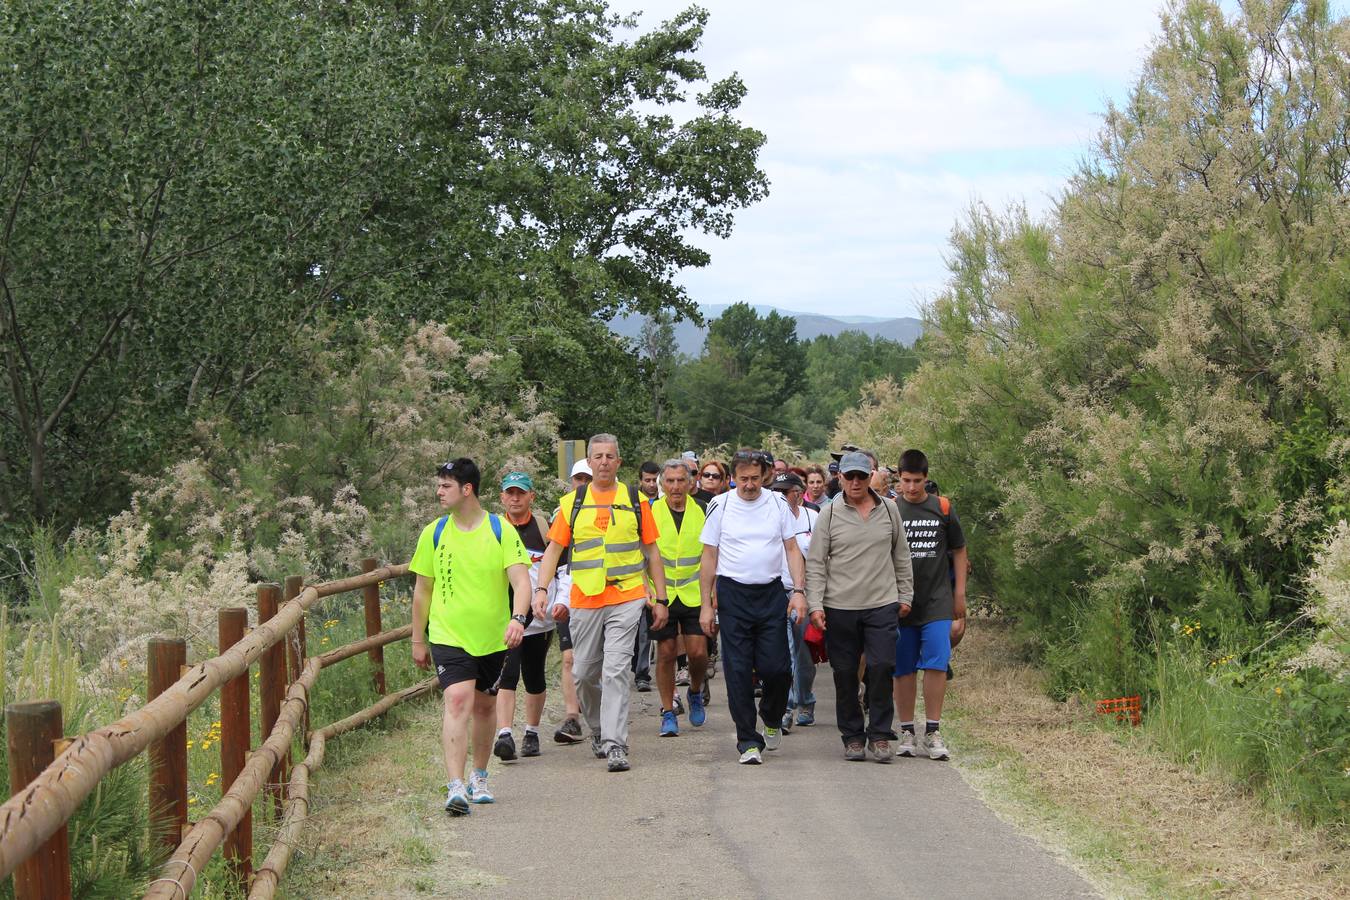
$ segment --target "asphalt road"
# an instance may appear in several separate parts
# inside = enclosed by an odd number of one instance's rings
[[[878,896],[906,898],[1074,898],[1098,896],[1087,882],[1032,840],[999,819],[979,800],[950,763],[900,758],[888,765],[843,761],[827,666],[817,679],[817,726],[794,729],[760,766],[739,766],[721,678],[715,680],[707,725],[695,730],[682,718],[679,738],[658,738],[659,704],[656,693],[634,694],[630,740],[632,771],[612,774],[589,752],[589,742],[569,747],[552,743],[549,723],[541,757],[490,766],[497,804],[476,807],[468,818],[447,820],[464,852],[467,875],[454,894],[478,897],[675,897],[724,898],[801,896],[855,898]]]

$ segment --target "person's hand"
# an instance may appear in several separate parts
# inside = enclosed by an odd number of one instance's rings
[[[523,638],[525,628],[517,621],[513,619],[508,622],[505,634],[505,642],[509,650],[519,646]]]
[[[826,617],[823,610],[816,610],[810,613],[810,623],[823,632],[826,630]]]
[[[705,603],[701,607],[699,617],[699,621],[701,629],[706,637],[711,638],[716,634],[716,628],[714,623],[715,611],[711,604]]]
[[[788,605],[788,609],[789,615],[794,622],[803,622],[807,617],[807,605],[804,597],[799,593],[794,592],[791,596]]]
[[[566,604],[558,603],[553,606],[551,613],[551,618],[556,622],[567,622],[570,613],[570,609]]]
[[[898,614],[898,618],[902,619],[908,616],[912,611],[912,604],[902,601],[899,606]]]
[[[420,669],[428,669],[431,661],[429,647],[426,642],[414,641],[412,644],[412,657],[415,665]]]
[[[546,592],[535,591],[531,605],[534,616],[541,619],[545,617],[545,608],[548,598]]]
[[[667,624],[669,617],[669,611],[667,605],[658,601],[651,608],[651,629],[661,629]]]

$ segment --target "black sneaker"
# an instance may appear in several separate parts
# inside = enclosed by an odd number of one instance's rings
[[[638,678],[635,683],[637,692],[646,693],[652,691],[652,682],[648,679]]]
[[[630,765],[625,749],[616,745],[608,749],[607,758],[607,767],[609,772],[622,772],[630,770]]]
[[[598,732],[591,735],[591,742],[592,752],[597,759],[605,759],[607,755],[600,735]]]
[[[526,731],[523,736],[520,756],[525,757],[537,757],[541,754],[539,737],[537,732],[531,731]]]
[[[555,743],[566,744],[580,743],[584,738],[578,719],[572,716],[567,716],[555,731],[554,737]]]
[[[509,731],[498,735],[493,748],[493,753],[500,759],[504,761],[515,760],[517,755],[515,743],[512,735]]]

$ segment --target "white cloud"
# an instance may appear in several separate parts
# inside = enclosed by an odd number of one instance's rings
[[[729,241],[706,243],[715,258],[708,270],[688,273],[684,280],[695,300],[714,303],[740,300],[838,314],[910,314],[944,281],[946,240],[954,224],[975,198],[997,208],[1024,199],[1033,211],[1044,210],[1068,173],[1067,160],[1083,150],[1098,126],[1103,96],[1123,94],[1143,60],[1162,2],[1140,0],[1104,6],[1084,0],[948,0],[938,4],[787,0],[774,4],[700,0],[712,14],[700,56],[713,79],[738,71],[750,89],[740,117],[769,136],[761,162],[773,182],[770,199],[738,216],[736,232]],[[647,29],[691,4],[682,0],[649,0],[642,22]]]

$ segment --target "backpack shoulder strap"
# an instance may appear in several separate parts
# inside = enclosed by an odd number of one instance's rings
[[[641,504],[644,500],[639,498],[637,488],[631,483],[627,485],[629,494],[630,502],[636,518],[636,524],[639,541],[642,544],[643,534],[642,524],[643,518],[643,512]]]
[[[440,539],[448,520],[448,514],[437,520],[433,534],[433,549],[438,549]]]
[[[494,513],[488,513],[489,523],[495,538],[500,545],[502,541],[502,526],[500,518]]]
[[[584,484],[576,489],[569,522],[569,533],[571,537],[571,543],[575,544],[575,531],[577,519],[581,508],[585,501],[586,495],[588,490],[589,484]]]
[[[938,497],[940,510],[943,515],[946,516],[950,515],[951,507],[950,498],[940,495]]]
[[[539,530],[541,536],[544,540],[546,544],[548,540],[549,519],[545,518],[539,511],[533,509],[532,514],[536,526]]]
[[[887,498],[882,498],[883,505],[886,509],[891,524],[892,534],[891,547],[893,556],[896,549],[902,525],[896,521],[900,518],[897,505],[891,500]]]

